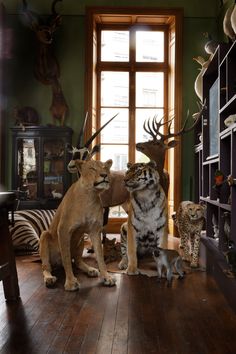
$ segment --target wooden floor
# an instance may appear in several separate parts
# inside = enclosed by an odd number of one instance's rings
[[[7,304],[4,300],[2,287],[0,283],[0,353],[23,354],[52,353],[78,353],[91,354],[95,353],[106,354],[112,353],[119,354],[127,353],[132,354],[152,353],[163,354],[236,354],[236,316],[226,302],[213,279],[200,270],[188,273],[183,281],[175,279],[171,288],[167,288],[165,282],[157,283],[156,279],[141,275],[137,276],[128,276],[124,274],[116,274],[117,282],[116,287],[109,288],[102,286],[99,279],[91,279],[81,274],[81,288],[79,292],[65,292],[63,286],[64,277],[62,272],[55,289],[45,289],[42,278],[40,262],[27,261],[27,257],[17,257],[17,265],[21,296],[21,300],[17,303]]]

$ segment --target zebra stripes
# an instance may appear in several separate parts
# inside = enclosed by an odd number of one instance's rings
[[[39,210],[20,210],[14,212],[14,225],[9,226],[10,235],[12,238],[13,246],[16,253],[26,254],[37,252],[39,248],[39,238],[42,231],[48,228],[55,214],[56,210]]]

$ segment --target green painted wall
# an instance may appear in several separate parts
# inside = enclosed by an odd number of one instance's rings
[[[86,65],[84,58],[85,38],[85,12],[86,6],[142,7],[179,8],[184,8],[183,55],[183,120],[188,109],[192,113],[197,110],[197,97],[194,91],[194,81],[198,73],[198,65],[191,59],[197,55],[204,55],[204,47],[205,39],[201,33],[208,31],[214,38],[222,40],[221,29],[222,25],[217,22],[222,11],[219,0],[210,0],[206,1],[198,0],[152,0],[146,1],[138,0],[105,0],[101,1],[89,0],[63,0],[56,8],[63,16],[62,24],[55,34],[54,44],[56,56],[60,64],[61,72],[60,80],[70,111],[66,124],[73,128],[75,138],[79,129],[84,113],[84,73]],[[34,40],[33,33],[23,26],[19,14],[19,0],[1,0],[7,11],[9,25],[13,28],[15,40],[13,44],[13,59],[8,61],[7,72],[7,85],[8,97],[6,107],[6,113],[8,124],[8,134],[13,123],[12,116],[12,110],[15,105],[23,106],[28,105],[35,107],[38,111],[44,124],[51,123],[51,117],[48,109],[51,103],[51,93],[49,88],[36,81],[33,75],[34,55]],[[184,137],[182,145],[182,199],[188,199],[192,197],[194,168],[193,157],[193,134],[190,133]],[[50,13],[51,0],[28,0],[30,9],[34,8],[37,13],[46,15]],[[5,161],[10,161],[11,149],[9,144],[8,149],[9,155]],[[9,163],[6,170],[9,177],[11,172]]]

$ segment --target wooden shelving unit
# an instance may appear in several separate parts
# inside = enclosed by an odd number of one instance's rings
[[[236,114],[236,42],[231,45],[227,44],[220,44],[203,76],[203,94],[207,107],[202,116],[202,119],[195,132],[195,169],[196,173],[195,196],[196,201],[202,201],[207,205],[206,218],[206,232],[202,239],[202,245],[205,249],[206,260],[206,270],[214,276],[226,297],[236,312],[236,279],[229,276],[229,272],[230,268],[226,260],[225,254],[229,249],[229,241],[233,241],[236,249],[236,185],[229,186],[226,178],[230,175],[236,180],[236,122],[227,127],[224,122],[227,117]],[[224,176],[224,183],[220,186],[215,186],[215,171],[220,170]],[[228,223],[230,226],[230,232],[226,231]],[[201,142],[199,142],[199,135],[201,135]]]

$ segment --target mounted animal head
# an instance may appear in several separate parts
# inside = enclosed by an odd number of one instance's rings
[[[71,161],[69,162],[67,167],[69,172],[72,173],[76,173],[79,171],[78,170],[75,163],[76,160],[91,160],[94,155],[100,151],[100,145],[96,145],[90,150],[89,148],[91,144],[101,131],[103,129],[118,115],[118,113],[109,120],[92,135],[88,140],[88,141],[83,144],[82,142],[86,125],[88,117],[88,112],[87,112],[82,126],[80,130],[78,139],[77,144],[77,146],[75,147],[71,145],[67,144],[67,151],[71,153],[72,155]]]
[[[61,23],[61,16],[56,12],[55,7],[57,2],[58,2],[63,0],[53,0],[52,4],[51,9],[52,14],[46,19],[45,20],[36,13],[28,9],[28,5],[26,0],[22,0],[23,6],[23,11],[22,11],[26,25],[31,28],[32,31],[34,31],[39,42],[48,45],[52,43],[54,33]]]
[[[149,119],[145,121],[143,127],[146,132],[151,135],[152,139],[148,141],[139,143],[136,144],[136,149],[144,154],[151,160],[156,162],[158,171],[163,171],[164,167],[165,159],[165,155],[167,150],[173,148],[177,145],[179,141],[174,138],[179,137],[188,132],[194,129],[198,122],[201,118],[203,111],[206,107],[205,103],[199,107],[199,111],[195,118],[194,122],[189,128],[185,128],[189,119],[189,113],[184,123],[182,128],[178,132],[172,133],[171,131],[171,127],[174,117],[166,122],[163,122],[163,117],[158,123],[156,115],[151,121]],[[168,124],[167,134],[161,133],[160,128],[164,126]]]

